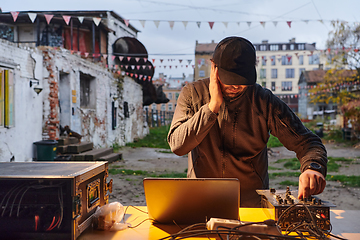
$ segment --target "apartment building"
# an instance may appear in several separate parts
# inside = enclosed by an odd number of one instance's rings
[[[285,102],[286,102],[291,109],[296,112],[298,111],[298,94],[299,92],[298,83],[301,72],[306,71],[326,68],[328,66],[326,56],[321,54],[321,50],[316,50],[316,43],[297,43],[293,37],[289,42],[277,43],[270,43],[266,40],[254,44],[257,56],[257,83],[270,90]],[[195,58],[196,64],[194,72],[196,80],[210,76],[211,63],[210,60],[217,44],[212,41],[211,43],[204,43],[204,44],[196,42],[195,53]]]

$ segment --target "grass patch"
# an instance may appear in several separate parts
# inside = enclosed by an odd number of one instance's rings
[[[327,170],[329,172],[338,172],[341,165],[335,162],[339,162],[350,163],[356,160],[352,159],[350,159],[342,157],[328,157]],[[297,158],[291,158],[287,159],[279,159],[274,163],[284,163],[284,167],[288,169],[295,170],[299,170],[301,165]]]
[[[160,126],[162,127],[158,127],[150,128],[150,133],[142,139],[136,142],[132,143],[127,143],[126,146],[135,147],[146,147],[157,148],[170,149],[170,148],[167,141],[167,136],[170,126]]]
[[[299,185],[297,181],[294,181],[286,180],[281,182],[278,184],[285,186],[298,186]]]
[[[115,169],[111,168],[113,169],[109,169],[109,174],[116,175],[114,174],[126,175],[130,175],[148,177],[153,177],[172,178],[185,178],[187,177],[186,170],[182,173],[176,172],[167,173],[163,173],[159,174],[151,172],[139,170],[121,169]]]
[[[356,176],[352,175],[353,176],[337,175],[327,175],[326,180],[329,181],[338,181],[345,185],[345,186],[354,187],[360,187],[360,176]]]
[[[281,168],[277,168],[272,166],[268,166],[268,170],[281,170]]]
[[[275,179],[277,177],[298,177],[300,176],[300,172],[277,172],[273,173],[269,173],[269,179]]]
[[[299,170],[301,165],[298,159],[296,158],[291,158],[287,159],[279,159],[274,163],[283,163],[284,161],[284,167],[288,169],[295,170]]]
[[[328,157],[329,160],[341,162],[347,163],[351,163],[352,162],[356,160],[354,159],[347,158],[341,157]]]
[[[270,148],[283,146],[283,145],[279,140],[278,138],[270,134],[270,137],[267,144],[267,147]]]

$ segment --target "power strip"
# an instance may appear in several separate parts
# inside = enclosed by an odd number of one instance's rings
[[[277,235],[281,236],[282,235],[281,230],[276,224],[272,225],[268,225],[264,223],[257,223],[247,222],[236,220],[227,219],[215,218],[211,218],[206,224],[207,229],[210,230],[218,230],[225,229],[221,227],[230,228],[238,227],[238,229],[237,230],[245,232],[256,233],[260,233],[272,235]]]

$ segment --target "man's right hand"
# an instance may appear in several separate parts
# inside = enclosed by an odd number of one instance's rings
[[[218,71],[218,69],[212,61],[211,69],[210,78],[209,90],[211,99],[210,98],[209,106],[210,110],[215,113],[219,113],[218,112],[223,101],[223,97],[219,82]]]

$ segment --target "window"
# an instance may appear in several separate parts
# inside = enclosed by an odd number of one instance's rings
[[[295,49],[295,45],[294,44],[290,44],[290,50],[294,50]]]
[[[199,73],[199,77],[205,77],[205,71],[204,70],[200,70]]]
[[[175,93],[175,100],[177,100],[179,96],[179,93]]]
[[[289,78],[294,78],[295,76],[295,69],[291,68],[292,69],[285,69],[286,71],[286,75],[285,73],[286,76],[284,77]]]
[[[172,99],[172,93],[168,93],[168,99]]]
[[[292,56],[291,56],[285,55],[287,56],[282,56],[282,65],[292,65]]]
[[[166,109],[166,104],[162,103],[164,104],[161,104],[161,111],[165,111]]]
[[[9,127],[14,126],[14,90],[13,71],[11,70],[5,69],[1,69],[0,67],[0,126]]]
[[[274,78],[272,79],[277,78],[277,69],[271,69],[271,78]]]
[[[298,44],[298,50],[305,50],[305,45],[303,44]]]
[[[303,65],[304,64],[303,61],[303,55],[299,55],[299,65]]]
[[[261,79],[266,78],[266,69],[260,69],[260,77]]]
[[[276,65],[276,57],[275,56],[271,56],[270,58],[271,60],[271,64],[272,66]]]
[[[305,68],[299,68],[299,77],[304,70],[305,72]]]
[[[271,90],[274,91],[276,90],[276,83],[277,82],[273,81],[271,83]]]
[[[260,45],[260,51],[266,51],[267,49],[266,50],[266,45]]]
[[[266,60],[267,62],[266,57],[266,56],[262,56],[262,66],[266,66]]]
[[[292,91],[292,82],[290,81],[283,81],[282,84],[282,91]]]
[[[309,65],[312,65],[319,64],[319,55],[317,54],[313,54],[309,56]]]
[[[128,102],[124,101],[124,116],[125,118],[129,118],[129,109]],[[116,114],[115,115],[116,117]]]
[[[271,45],[270,46],[270,51],[278,51],[279,49],[279,45],[273,44]]]
[[[96,90],[95,85],[96,83],[95,78],[90,75],[82,73],[80,73],[80,107],[85,108],[90,108],[94,109],[96,104],[95,101],[96,101],[95,88]]]
[[[168,111],[173,111],[173,104],[172,103],[168,103]]]
[[[13,42],[14,42],[14,28],[13,26],[1,25],[0,26],[0,38]]]
[[[283,44],[282,46],[282,50],[286,50],[287,48],[286,44]]]
[[[153,109],[151,110],[156,110],[156,105],[157,104],[153,103],[151,108]]]

